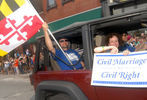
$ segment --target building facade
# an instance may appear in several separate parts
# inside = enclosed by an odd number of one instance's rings
[[[50,24],[51,31],[55,31],[70,25],[74,23],[79,22],[87,21],[96,19],[101,17],[101,9],[100,0],[42,0],[43,8],[43,12],[41,13],[40,14],[43,19]]]

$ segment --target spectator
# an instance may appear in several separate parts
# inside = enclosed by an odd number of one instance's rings
[[[17,56],[14,61],[14,70],[15,74],[19,75],[17,74],[19,74],[19,69],[18,68],[19,60]]]
[[[24,74],[23,67],[23,58],[20,58],[18,63],[18,67],[20,74]]]
[[[36,62],[34,62],[35,58],[35,55],[33,54],[30,59],[30,71],[32,71],[34,67],[34,63]]]
[[[134,51],[142,51],[147,50],[147,43],[145,35],[144,37],[140,36],[139,39],[138,39],[140,44],[136,46],[136,50]]]
[[[128,34],[127,33],[123,33],[122,35],[122,39],[124,43],[122,43],[124,44],[119,47],[119,51],[129,50],[130,52],[134,52],[135,51],[135,47],[131,46],[128,42]]]
[[[10,63],[10,72],[13,73],[14,73],[14,66],[13,65],[14,61],[12,57],[11,56],[9,61]]]
[[[30,56],[30,53],[28,49],[26,49],[26,55],[29,56]]]
[[[10,64],[8,60],[5,60],[4,65],[4,70],[7,75],[9,74],[9,70]]]
[[[3,66],[1,61],[0,63],[0,73],[4,72],[3,71]]]

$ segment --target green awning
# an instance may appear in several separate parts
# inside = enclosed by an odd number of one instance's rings
[[[50,29],[52,32],[55,32],[71,25],[75,23],[79,23],[86,22],[92,20],[98,19],[102,17],[101,14],[101,8],[97,7],[99,8],[96,8],[91,10],[85,11],[87,12],[82,12],[82,13],[71,16],[64,19],[59,20],[51,23],[49,23]],[[35,33],[37,34],[33,36],[28,42],[29,43],[35,42],[36,38],[41,36],[43,35],[43,31],[42,29],[37,33]]]

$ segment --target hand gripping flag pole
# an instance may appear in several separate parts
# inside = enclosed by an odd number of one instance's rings
[[[51,36],[54,40],[63,53],[71,65],[73,65],[66,53],[65,53],[59,44],[56,39],[53,35],[49,29],[48,30],[49,35],[51,35]],[[76,70],[75,66],[73,66],[74,70]]]

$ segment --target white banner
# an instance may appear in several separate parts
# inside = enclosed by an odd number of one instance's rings
[[[92,75],[91,85],[100,86],[105,86],[122,87],[147,87],[147,51],[143,51],[141,52],[134,52],[126,56],[125,56],[121,53],[113,55],[109,53],[95,53],[94,55],[94,59]]]

